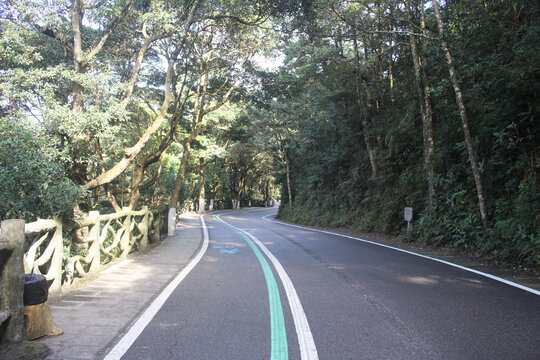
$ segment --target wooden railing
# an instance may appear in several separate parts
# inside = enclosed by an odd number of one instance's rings
[[[92,211],[85,217],[65,225],[59,217],[51,220],[40,220],[25,225],[25,231],[28,247],[24,255],[24,269],[25,273],[43,274],[50,283],[49,293],[53,294],[60,292],[62,286],[71,284],[76,277],[84,277],[91,273],[99,270],[102,265],[115,259],[125,257],[131,252],[145,249],[149,243],[159,241],[161,225],[163,220],[162,215],[155,215],[145,207],[139,211],[134,211],[125,206],[120,212],[102,215],[97,211]]]
[[[47,220],[41,219],[35,222],[25,224],[23,220],[10,220],[2,221],[0,229],[0,344],[22,342],[24,334],[23,299],[25,273],[43,274],[50,283],[49,294],[59,293],[63,285],[71,284],[75,277],[84,277],[91,273],[99,270],[102,265],[114,259],[128,256],[131,252],[145,249],[150,243],[159,241],[165,213],[161,212],[155,215],[145,207],[139,211],[133,211],[127,207],[116,213],[101,215],[96,211],[92,211],[84,218],[65,224],[59,217]]]

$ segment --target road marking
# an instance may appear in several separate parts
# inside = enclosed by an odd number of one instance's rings
[[[266,281],[268,291],[271,322],[271,360],[288,360],[288,348],[284,316],[276,280],[268,263],[251,239],[239,229],[222,220],[218,215],[214,215],[214,219],[222,224],[238,233],[244,238],[255,254],[263,270]]]
[[[247,231],[235,227],[221,219],[218,219],[232,228],[244,234],[256,243],[271,261],[279,276],[284,287],[289,303],[295,326],[299,344],[301,356],[301,360],[318,360],[318,354],[314,340],[304,311],[297,293],[291,280],[283,267],[279,261],[266,247],[261,241]]]
[[[338,236],[351,239],[394,250],[431,260],[441,263],[485,277],[520,289],[536,295],[540,295],[540,291],[516,283],[493,275],[469,268],[450,262],[443,260],[420,254],[410,251],[387,245],[363,239],[347,235],[306,227],[268,219],[269,216],[275,216],[271,214],[263,217],[264,220],[292,227]]]
[[[226,254],[234,254],[240,251],[240,247],[241,248],[245,246],[236,247],[238,246],[212,246],[212,248],[217,249],[219,249],[220,252]]]
[[[203,244],[200,250],[196,256],[167,286],[152,303],[131,327],[128,332],[124,335],[111,351],[107,355],[103,360],[119,360],[135,341],[161,308],[172,293],[176,288],[193,269],[199,262],[207,250],[209,241],[208,232],[203,216],[200,216],[200,219],[203,231]]]

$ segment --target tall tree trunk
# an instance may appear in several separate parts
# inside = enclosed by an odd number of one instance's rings
[[[365,104],[366,106],[366,111],[370,109],[371,107],[372,96],[371,91],[369,87],[366,82],[365,90],[366,94]],[[368,42],[367,38],[365,34],[362,35],[362,40],[364,56],[365,61],[368,62],[369,57],[368,46]],[[355,37],[354,40],[356,42],[355,53],[355,58],[358,65],[359,67],[360,62],[360,58],[357,41],[357,37]],[[359,72],[359,73],[361,77],[361,72]],[[363,82],[361,78],[360,77],[361,82]],[[355,44],[353,41],[353,45]]]
[[[276,132],[275,138],[277,142],[282,163],[285,165],[288,196],[291,214],[294,212],[293,203],[292,189],[290,175],[290,164],[285,147],[283,140],[279,132]]]
[[[242,175],[239,182],[238,186],[237,203],[237,208],[240,208],[241,201],[245,190],[245,183],[246,179],[244,175]]]
[[[71,12],[71,17],[73,36],[73,55],[74,69],[76,74],[84,73],[84,56],[82,48],[82,21],[84,14],[84,5],[83,0],[75,0]],[[80,83],[74,81],[72,90],[73,102],[73,111],[76,113],[82,113],[83,109],[83,89]]]
[[[366,105],[363,94],[363,89],[361,76],[360,69],[360,61],[358,51],[358,47],[356,37],[353,42],[355,54],[355,73],[357,96],[357,101],[361,111],[361,121],[364,138],[365,143],[369,158],[372,170],[372,176],[378,176],[378,169],[377,164],[375,158],[373,146],[371,140],[368,123],[368,114]]]
[[[88,181],[89,176],[87,163],[84,161],[85,153],[82,149],[87,149],[90,144],[90,136],[84,131],[73,136],[70,140],[72,144],[69,150],[72,163],[68,169],[69,177],[78,184],[83,185]],[[70,13],[71,19],[71,26],[73,34],[73,65],[74,73],[78,75],[85,73],[87,67],[82,46],[82,22],[84,15],[84,0],[74,0]],[[72,107],[73,113],[76,119],[84,113],[83,92],[84,90],[80,82],[73,80],[72,87]],[[79,203],[80,207],[86,210],[90,209],[90,204]]]
[[[140,197],[140,185],[143,179],[145,168],[144,163],[145,159],[142,159],[142,161],[136,163],[133,168],[131,184],[130,201],[129,203],[132,210],[136,210],[136,206],[138,201]]]
[[[204,107],[208,77],[208,72],[206,72],[204,76],[204,83],[201,83],[201,78],[199,81],[195,103],[192,123],[193,125],[190,136],[185,140],[183,145],[184,149],[182,160],[175,181],[175,188],[174,188],[169,207],[172,208],[176,208],[179,199],[183,184],[183,181],[188,162],[191,149],[191,144],[198,135],[201,128],[204,115]]]
[[[392,49],[394,41],[393,42],[393,38],[390,43],[389,65],[388,67],[389,75],[390,96],[391,103],[395,103],[394,86],[393,63],[393,51]]]
[[[204,215],[205,211],[205,182],[204,175],[205,163],[203,158],[200,158],[199,179],[199,197],[198,195],[199,203],[199,213]]]
[[[184,145],[184,149],[182,158],[181,162],[176,178],[175,187],[172,194],[169,207],[172,208],[177,208],[178,203],[183,184],[183,180],[188,163],[191,150],[191,142],[186,142]]]
[[[435,11],[442,49],[444,51],[449,68],[449,74],[454,89],[456,101],[458,106],[467,149],[476,187],[480,212],[482,221],[484,228],[488,228],[489,224],[486,202],[484,195],[483,187],[476,154],[474,148],[470,131],[468,118],[459,81],[458,81],[452,57],[447,44],[444,38],[444,29],[439,7],[438,0],[433,0],[433,6]]]
[[[82,22],[86,5],[84,0],[74,0],[70,13],[71,19],[71,26],[73,34],[73,47],[74,69],[76,74],[84,74],[86,68],[97,54],[101,51],[108,39],[114,32],[124,19],[132,10],[134,6],[135,0],[130,0],[125,6],[122,11],[110,24],[105,30],[100,39],[94,43],[92,47],[83,50]],[[73,97],[73,110],[77,113],[81,113],[83,109],[83,88],[80,83],[74,82],[72,93]]]
[[[389,64],[388,69],[389,73],[390,95],[392,105],[395,101],[394,90],[394,86],[393,63],[393,53],[394,53],[393,49],[395,41],[394,40],[395,35],[393,33],[393,26],[394,25],[390,24],[389,29],[391,33],[390,37],[389,56]],[[391,18],[394,18],[394,13],[392,5],[391,4],[389,8],[390,10],[390,14]]]
[[[270,197],[270,180],[267,180],[266,182],[266,186],[264,188],[264,203],[267,204],[268,204],[268,200]]]
[[[422,119],[423,129],[424,163],[427,177],[428,187],[428,200],[429,210],[433,209],[433,202],[435,194],[434,177],[434,144],[433,137],[432,114],[430,96],[430,90],[426,80],[425,75],[421,67],[421,57],[418,51],[415,38],[412,34],[410,37],[410,44],[411,48],[418,95]],[[410,22],[413,22],[412,10],[409,3]],[[424,87],[422,90],[422,83]]]
[[[293,200],[291,187],[290,172],[290,165],[288,157],[285,151],[284,150],[283,154],[286,167],[286,177],[287,181],[288,197],[291,213],[291,214],[294,212],[293,207]]]

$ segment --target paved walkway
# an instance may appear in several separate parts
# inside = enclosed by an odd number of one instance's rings
[[[83,281],[76,290],[57,299],[50,299],[51,314],[57,326],[64,330],[64,334],[56,337],[46,337],[39,340],[48,346],[52,352],[46,359],[53,360],[98,359],[103,358],[118,339],[128,330],[130,326],[170,281],[175,276],[184,268],[200,247],[202,238],[199,216],[195,214],[183,214],[176,230],[176,235],[165,239],[162,243],[143,256],[125,260],[103,271],[91,281]]]

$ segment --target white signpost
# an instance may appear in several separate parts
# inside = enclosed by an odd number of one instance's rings
[[[412,207],[405,207],[404,210],[404,218],[406,222],[407,220],[407,230],[409,233],[410,229],[410,222],[412,221],[413,215],[413,211]]]
[[[175,235],[175,231],[176,223],[175,225],[176,217],[176,208],[169,208],[168,217],[168,236],[173,236]]]

